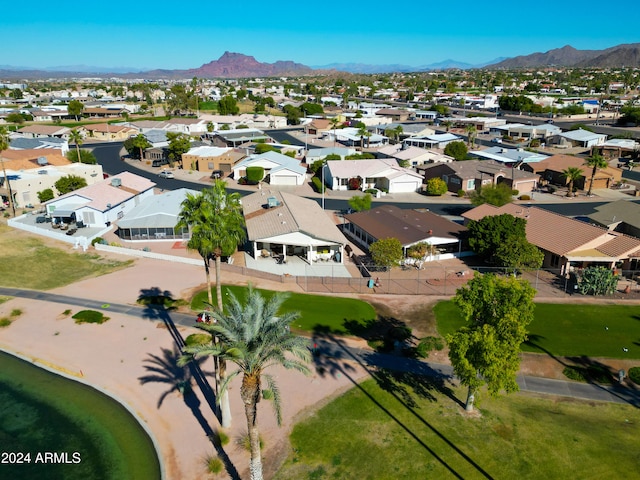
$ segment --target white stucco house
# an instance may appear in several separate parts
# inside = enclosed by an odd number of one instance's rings
[[[234,179],[238,179],[245,176],[247,167],[263,167],[265,178],[271,185],[281,185],[298,186],[303,184],[306,179],[306,168],[300,165],[299,161],[286,155],[273,151],[269,151],[259,155],[252,155],[237,163],[233,168]]]
[[[324,183],[333,190],[344,190],[353,189],[355,183],[361,191],[374,188],[390,193],[403,193],[416,192],[421,188],[423,177],[414,171],[400,167],[395,159],[368,159],[360,160],[328,161],[324,167]]]
[[[53,223],[65,223],[80,222],[89,227],[105,227],[121,218],[146,198],[153,196],[154,183],[147,179],[129,172],[124,172],[99,182],[66,194],[45,203],[46,212],[53,219]]]

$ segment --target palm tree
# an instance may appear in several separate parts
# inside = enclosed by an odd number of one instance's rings
[[[81,153],[80,152],[79,146],[82,145],[83,141],[83,135],[76,129],[72,129],[69,134],[69,137],[72,142],[75,143],[77,155],[78,163],[82,163]]]
[[[334,136],[334,148],[336,145],[336,139],[337,141],[336,134],[336,130],[337,126],[340,122],[341,121],[337,118],[339,117],[333,117],[330,121]]]
[[[290,331],[290,324],[299,316],[299,312],[279,312],[282,304],[286,298],[286,294],[277,293],[267,300],[249,286],[246,303],[242,304],[232,293],[226,306],[227,314],[217,310],[213,312],[214,324],[198,324],[197,327],[209,332],[220,339],[218,344],[196,345],[183,348],[184,355],[181,359],[182,364],[206,356],[212,356],[235,363],[238,369],[229,376],[222,385],[222,389],[226,390],[230,381],[238,375],[242,373],[242,382],[240,392],[246,415],[251,456],[250,465],[250,479],[255,480],[263,480],[259,433],[257,422],[257,405],[261,397],[272,399],[278,425],[281,425],[281,400],[279,391],[274,378],[264,372],[270,366],[278,365],[308,374],[310,370],[306,364],[311,358],[306,339],[293,335]],[[268,390],[262,391],[261,386],[263,376],[267,383]]]
[[[209,262],[212,257],[215,261],[217,310],[223,311],[221,273],[221,257],[234,253],[236,249],[246,238],[245,224],[240,202],[240,197],[238,193],[228,194],[225,189],[225,182],[221,180],[216,180],[212,187],[203,189],[199,195],[188,194],[182,204],[176,229],[189,228],[191,235],[186,248],[198,252],[203,260],[207,285],[208,303],[213,306]],[[228,427],[232,421],[226,392],[221,398],[221,422],[223,427]],[[226,366],[222,360],[218,368],[218,375],[222,383],[226,373]]]
[[[12,209],[13,215],[15,218],[15,205],[13,199],[13,195],[9,179],[6,172],[4,160],[1,157],[2,151],[9,149],[9,134],[6,127],[0,126],[0,163],[2,163],[3,176],[5,181],[8,192],[8,200],[10,208]]]
[[[608,163],[604,157],[597,153],[593,153],[591,156],[586,159],[585,165],[592,168],[589,187],[587,195],[591,196],[594,178],[598,169],[602,169],[607,167]]]
[[[446,129],[446,132],[449,132],[450,129],[453,124],[453,122],[449,120],[446,120],[441,123]]]
[[[583,174],[583,170],[577,167],[568,167],[567,169],[563,170],[561,176],[565,178],[568,182],[568,191],[566,196],[571,197],[573,194],[573,187],[575,182],[582,178]]]
[[[471,124],[467,124],[465,127],[465,130],[468,136],[468,145],[471,146],[475,141],[475,137],[477,133],[477,129],[475,125]]]

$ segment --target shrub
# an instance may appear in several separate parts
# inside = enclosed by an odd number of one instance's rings
[[[4,318],[0,319],[0,328],[9,326],[13,322],[8,318]]]
[[[359,190],[361,187],[361,178],[357,178],[353,177],[355,178],[350,178],[348,182],[348,189],[351,190]]]
[[[640,385],[640,367],[631,367],[628,372],[628,377],[635,383]]]
[[[247,167],[246,172],[247,184],[256,184],[260,182],[264,177],[264,168],[259,166],[255,166],[251,167]]]
[[[103,316],[102,312],[90,310],[84,310],[79,312],[72,316],[76,324],[87,323],[94,323],[101,324],[109,320],[109,317]]]
[[[551,185],[547,185],[547,191],[550,193],[555,193],[557,189],[556,188],[555,186]]]
[[[322,184],[322,180],[321,179],[317,177],[313,177],[311,181],[317,193],[323,193],[326,187]]]
[[[457,196],[460,198],[464,198],[466,194],[466,191],[462,189],[460,189],[459,191],[458,189]]]
[[[51,200],[54,198],[54,194],[52,188],[48,188],[41,191],[37,192],[37,195],[40,202],[41,203]]]
[[[526,201],[531,200],[531,197],[528,195],[524,194],[520,196],[519,199],[522,200]]]
[[[444,343],[442,338],[437,337],[429,336],[420,340],[415,350],[416,352],[416,356],[420,358],[427,358],[429,353],[434,350],[441,351],[444,347]]]
[[[250,445],[250,439],[248,434],[245,434],[238,438],[236,442],[238,446],[243,447],[246,451],[250,451],[251,450]],[[260,448],[262,451],[264,444],[263,440],[261,436],[259,436],[259,442]]]
[[[102,244],[106,244],[106,241],[101,237],[96,237],[91,240],[91,245],[94,246],[98,243]]]
[[[434,177],[427,180],[426,189],[427,194],[431,196],[439,196],[444,195],[448,191],[448,187],[446,182],[442,179],[438,177]]]
[[[221,460],[217,457],[213,456],[208,456],[210,457],[205,458],[205,462],[208,473],[216,474],[222,472],[223,464]]]

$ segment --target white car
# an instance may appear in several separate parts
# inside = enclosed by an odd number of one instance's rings
[[[174,178],[174,174],[172,171],[166,170],[164,170],[159,173],[159,175],[160,177],[169,179],[173,179]]]

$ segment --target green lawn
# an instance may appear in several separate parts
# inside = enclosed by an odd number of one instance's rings
[[[292,326],[292,330],[297,331],[312,332],[316,330],[323,330],[338,334],[348,334],[353,333],[348,326],[348,322],[352,321],[359,325],[363,325],[376,319],[376,314],[374,309],[369,303],[355,299],[332,296],[311,295],[288,292],[289,297],[284,303],[282,308],[288,311],[300,311],[300,317]],[[193,311],[203,311],[207,298],[206,290],[195,295],[192,300],[191,307]],[[227,298],[227,293],[231,292],[239,299],[245,298],[246,286],[223,286],[223,298]],[[275,292],[267,290],[256,289],[265,296],[269,297]],[[215,303],[215,288],[213,289],[213,297]]]
[[[538,398],[522,394],[491,399],[483,395],[480,417],[467,417],[462,414],[462,407],[450,398],[451,394],[463,401],[466,392],[459,389],[447,392],[423,379],[404,375],[401,381],[382,372],[379,379],[385,390],[374,380],[367,380],[294,427],[291,437],[292,453],[276,475],[275,480],[328,479],[388,480],[407,479],[491,478],[500,479],[597,479],[636,475],[640,470],[640,456],[636,454],[640,430],[640,411],[633,406],[549,398]]]
[[[84,278],[105,274],[131,264],[132,261],[121,262],[104,259],[98,255],[86,253],[70,253],[65,250],[47,246],[40,239],[17,232],[2,224],[0,228],[0,250],[2,254],[2,260],[0,264],[0,285],[6,287],[27,288],[39,290],[47,290],[73,283]]]
[[[580,356],[640,359],[640,306],[626,305],[545,304],[543,304],[537,302],[534,321],[529,325],[529,341],[521,347],[523,351],[550,353],[557,356]],[[442,336],[453,332],[464,324],[458,308],[450,301],[442,301],[434,307],[439,332]],[[622,351],[627,348],[627,352]]]

